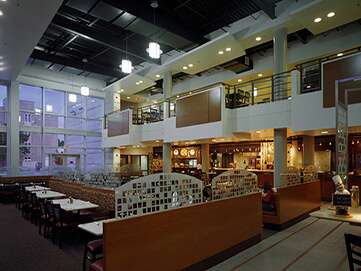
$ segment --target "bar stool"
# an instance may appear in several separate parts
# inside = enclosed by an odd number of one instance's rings
[[[87,270],[86,269],[86,260],[88,260],[92,263],[94,263],[99,260],[103,258],[102,253],[103,255],[103,239],[97,239],[92,241],[87,244],[84,251],[83,266],[83,271]],[[93,269],[96,270],[98,269]]]

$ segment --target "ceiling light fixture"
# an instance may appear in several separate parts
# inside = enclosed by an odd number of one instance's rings
[[[343,56],[343,53],[338,53],[337,56],[339,57]]]
[[[130,99],[129,95],[127,98],[128,99]]]
[[[81,86],[81,95],[85,96],[89,96],[89,87],[86,86],[86,76],[84,76],[84,84],[85,85]],[[83,58],[83,60],[82,60],[84,64],[84,71],[86,71],[86,63],[88,62],[87,58]]]
[[[217,52],[221,55],[225,53],[222,51]]]
[[[122,64],[120,66],[122,70],[123,73],[129,74],[131,73],[133,68],[132,66],[132,62],[129,60],[127,52],[127,29],[125,29],[125,38],[126,50],[126,54],[125,59],[122,60]]]
[[[159,59],[162,52],[160,49],[160,46],[157,42],[156,44],[155,33],[156,32],[155,25],[155,10],[158,6],[158,2],[154,0],[152,0],[151,7],[153,8],[154,12],[154,25],[153,23],[154,29],[154,42],[150,42],[149,44],[149,48],[147,48],[147,51],[150,57],[154,59]]]
[[[193,64],[190,64],[187,66],[192,67],[193,67]]]
[[[242,82],[242,79],[238,79],[238,82]]]
[[[262,38],[260,37],[256,37],[256,41],[261,41]]]
[[[187,66],[185,66],[182,68],[186,70],[187,68]]]
[[[4,15],[3,14],[1,10],[0,12],[0,16]]]
[[[259,75],[258,73],[258,77],[262,77],[262,76],[261,72]]]
[[[329,131],[323,131],[320,133],[325,134],[329,133],[327,132]]]
[[[315,18],[314,21],[316,23],[320,22],[322,19],[320,18]]]
[[[227,52],[231,51],[231,49],[229,46],[227,49],[226,47],[226,51],[229,51]]]
[[[158,78],[161,76],[158,74],[155,76]]]
[[[331,17],[335,16],[335,12],[331,12],[327,14],[327,17],[331,18]]]

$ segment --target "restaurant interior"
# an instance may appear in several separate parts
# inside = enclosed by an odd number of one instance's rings
[[[40,0],[33,3],[4,0],[0,2],[0,27],[4,42],[0,47],[0,145],[0,250],[0,270],[211,270],[354,270],[354,265],[361,268],[360,254],[361,244],[361,211],[359,193],[361,182],[361,6],[359,1],[315,0],[276,0],[208,1],[202,0],[180,1]]]

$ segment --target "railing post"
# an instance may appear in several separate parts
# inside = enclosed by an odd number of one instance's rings
[[[252,81],[252,94],[251,92],[252,96],[251,95],[252,98],[252,105],[254,105],[254,81]]]
[[[271,84],[271,101],[274,102],[274,75],[272,75]]]
[[[321,67],[321,59],[319,59],[318,67],[319,71],[319,90],[321,90],[322,83],[321,80],[322,82]]]

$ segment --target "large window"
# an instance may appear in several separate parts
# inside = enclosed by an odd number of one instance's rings
[[[102,130],[102,118],[104,114],[104,100],[96,97],[87,97],[80,95],[67,92],[20,84],[20,112],[19,121],[21,126],[19,135],[20,143],[19,151],[20,157],[20,165],[37,169],[56,163],[50,160],[51,155],[62,153],[70,154],[74,154],[74,157],[66,157],[68,167],[75,167],[76,162],[75,157],[80,154],[81,165],[80,166],[81,170],[87,170],[87,166],[91,168],[95,165],[104,164],[104,153],[102,147],[101,128]],[[0,106],[0,119],[2,111]],[[2,97],[0,92],[0,98],[7,99]]]
[[[7,93],[7,86],[3,85],[0,85],[0,167],[6,167],[7,165],[7,127],[6,127],[8,122],[7,119],[8,104]]]

